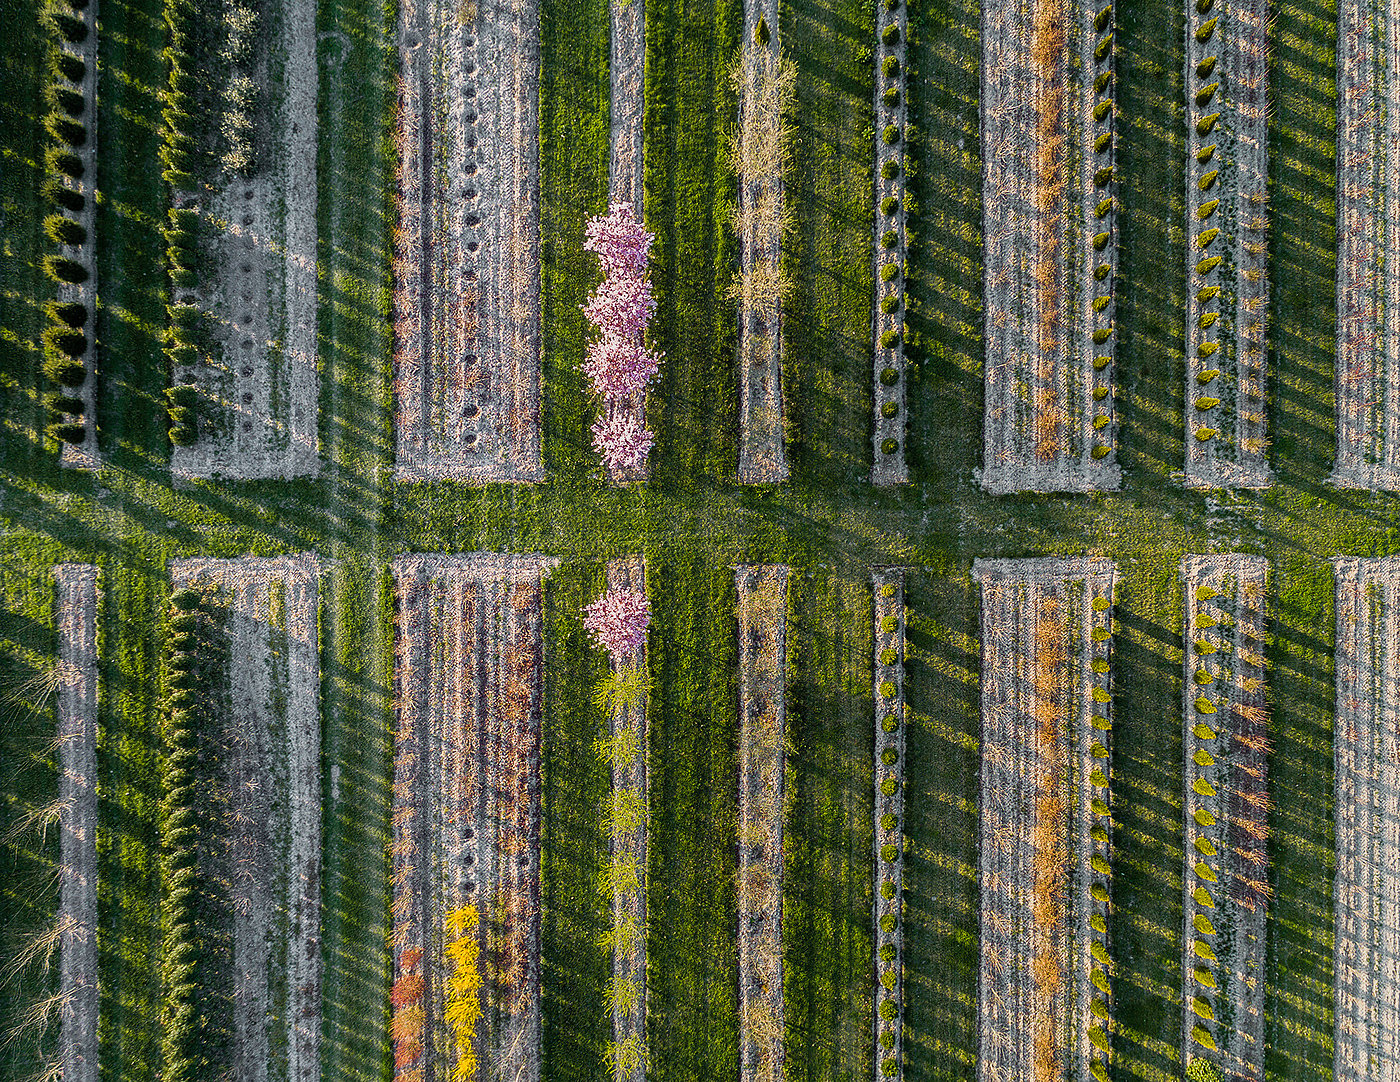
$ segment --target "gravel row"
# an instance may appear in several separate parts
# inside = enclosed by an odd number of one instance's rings
[[[1185,75],[1188,160],[1186,171],[1187,272],[1185,462],[1187,484],[1198,487],[1261,488],[1270,485],[1264,391],[1267,372],[1266,329],[1269,290],[1267,276],[1267,0],[1186,0]]]
[[[1400,331],[1400,231],[1387,204],[1400,185],[1400,49],[1393,29],[1400,24],[1400,5],[1394,0],[1340,0],[1338,8],[1337,137],[1337,282],[1336,388],[1337,458],[1331,481],[1343,488],[1400,489]]]
[[[786,620],[789,567],[774,565],[736,567],[739,650],[739,742],[737,890],[739,997],[739,1082],[780,1082],[784,1075],[784,1027],[782,901],[785,745]]]
[[[98,683],[97,674],[97,610],[101,597],[96,566],[62,563],[54,567],[60,682],[57,699],[59,753],[60,845],[60,928],[59,994],[62,998],[59,1040],[59,1060],[65,1082],[98,1082],[98,979],[96,838],[98,819],[96,740]]]
[[[543,477],[540,436],[540,279],[538,114],[539,14],[537,0],[485,4],[470,0],[407,0],[400,6],[399,51],[401,70],[395,139],[400,163],[393,262],[396,480],[538,481]]]
[[[396,728],[393,838],[395,1025],[403,1030],[394,1053],[399,1078],[443,1076],[474,1063],[489,1076],[527,1082],[540,1078],[539,782],[543,652],[543,580],[554,559],[480,553],[460,556],[401,555],[392,564],[396,602]],[[448,1019],[455,974],[461,993],[478,1008],[468,1044],[459,1044]],[[474,978],[464,978],[446,952],[472,936],[466,957],[478,960]],[[464,930],[450,921],[468,909],[474,918]],[[415,976],[423,980],[416,998],[407,993]]]
[[[225,886],[232,925],[229,983],[232,991],[229,1066],[234,1076],[254,1082],[285,1078],[289,1082],[315,1082],[320,1076],[321,999],[320,904],[321,818],[319,608],[319,563],[313,555],[287,557],[177,560],[170,564],[173,589],[195,588],[210,594],[222,611],[228,651],[227,715],[220,733],[211,734],[217,758],[215,785],[228,801],[220,838],[212,845],[210,879]],[[272,1070],[282,1057],[272,1050],[285,1049],[286,1073]]]
[[[989,493],[1115,489],[1121,481],[1112,437],[1113,279],[1116,263],[1115,207],[1112,197],[1113,131],[1113,33],[1111,4],[1099,8],[1089,0],[1001,0],[982,8],[981,133],[983,152],[985,334],[986,338],[982,484]]]
[[[1107,665],[1114,566],[1108,559],[976,560],[973,575],[982,587],[982,756],[979,848],[980,916],[978,1079],[982,1082],[1106,1078],[1107,975],[1107,729],[1094,719],[1106,720],[1107,673],[1094,671]]]
[[[1336,643],[1335,801],[1336,839],[1334,993],[1334,1077],[1337,1082],[1396,1082],[1400,1077],[1400,870],[1400,796],[1395,765],[1400,756],[1396,719],[1396,691],[1400,678],[1400,558],[1347,558],[1335,559]]]
[[[1235,1082],[1261,1082],[1264,1078],[1265,929],[1268,905],[1267,868],[1267,722],[1263,682],[1264,595],[1268,566],[1263,557],[1230,554],[1186,557],[1181,565],[1184,585],[1184,886],[1182,1067],[1202,1057]]]
[[[874,745],[874,793],[875,827],[873,845],[874,880],[872,912],[874,968],[876,975],[874,1025],[876,1080],[902,1080],[903,1066],[904,932],[902,898],[904,857],[905,711],[904,659],[905,653],[904,569],[884,568],[873,571],[873,691],[875,710]]]

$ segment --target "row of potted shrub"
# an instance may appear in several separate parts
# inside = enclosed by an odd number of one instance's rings
[[[875,1054],[879,1077],[896,1079],[902,1075],[902,902],[903,784],[905,747],[903,677],[904,636],[902,574],[898,572],[877,572],[874,577],[874,681],[876,724],[875,735],[875,854],[877,891],[874,936],[876,981]]]
[[[900,440],[894,433],[903,431],[904,383],[905,372],[903,330],[905,301],[901,263],[907,244],[906,220],[907,189],[903,181],[903,127],[907,112],[905,68],[902,59],[906,10],[900,0],[878,0],[876,7],[876,32],[880,42],[874,101],[875,131],[876,192],[885,191],[876,208],[876,232],[880,235],[879,270],[874,292],[879,301],[873,324],[877,334],[877,356],[881,359],[879,380],[873,391],[878,415],[875,420],[880,456],[892,456],[900,452]]]
[[[1221,290],[1218,271],[1223,257],[1209,250],[1220,236],[1216,217],[1220,203],[1216,189],[1219,174],[1215,143],[1201,147],[1194,155],[1198,191],[1209,197],[1200,204],[1189,224],[1195,264],[1195,278],[1190,287],[1196,291],[1198,329],[1204,331],[1216,326],[1221,314]],[[1219,422],[1213,423],[1214,411],[1222,404],[1218,389],[1211,386],[1222,375],[1214,359],[1220,347],[1219,341],[1203,339],[1198,348],[1197,359],[1202,368],[1197,369],[1191,428],[1197,441],[1205,443],[1219,435]],[[1204,139],[1212,133],[1222,114],[1218,111],[1210,112],[1220,88],[1217,55],[1207,55],[1194,68],[1194,78],[1188,86],[1188,120],[1197,137]],[[1210,15],[1215,0],[1194,0],[1191,32],[1196,42],[1210,51],[1217,38],[1218,17]]]
[[[1112,393],[1109,369],[1115,353],[1112,342],[1114,332],[1113,287],[1115,256],[1115,198],[1113,192],[1114,128],[1113,8],[1111,2],[1093,16],[1090,33],[1097,36],[1093,48],[1093,89],[1097,98],[1092,114],[1095,126],[1092,148],[1095,157],[1094,190],[1086,197],[1094,201],[1093,220],[1096,224],[1085,230],[1090,245],[1089,262],[1097,262],[1092,276],[1099,291],[1093,300],[1094,327],[1091,337],[1095,348],[1094,367],[1096,379],[1092,394],[1095,404],[1104,403]],[[1092,422],[1098,440],[1093,443],[1090,454],[1096,460],[1107,457],[1111,451],[1111,415],[1106,406],[1098,406]]]
[[[87,264],[66,254],[68,249],[81,248],[91,242],[87,227],[76,218],[90,210],[87,195],[76,186],[87,172],[91,152],[88,128],[84,122],[89,110],[86,89],[93,83],[86,59],[79,55],[93,31],[88,0],[66,0],[66,5],[50,13],[59,42],[53,54],[53,81],[49,93],[50,110],[44,125],[54,141],[46,156],[47,177],[41,192],[51,210],[43,222],[45,235],[60,251],[43,258],[44,273],[61,288],[81,286],[91,277]],[[52,388],[45,397],[49,413],[48,434],[64,443],[79,444],[87,439],[86,404],[82,391],[89,377],[85,363],[95,314],[89,301],[69,300],[52,302],[46,308],[48,324],[43,333],[44,376]]]
[[[1093,761],[1089,778],[1091,823],[1090,827],[1091,853],[1090,917],[1091,993],[1089,1039],[1093,1048],[1089,1071],[1098,1082],[1108,1082],[1109,1033],[1112,1016],[1111,965],[1108,947],[1107,917],[1109,912],[1111,867],[1109,856],[1112,822],[1109,769],[1112,726],[1110,664],[1111,640],[1111,600],[1105,596],[1097,596],[1091,603],[1091,653],[1092,691],[1090,754]]]

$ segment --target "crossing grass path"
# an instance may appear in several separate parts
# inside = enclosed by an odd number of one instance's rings
[[[170,485],[163,413],[164,193],[154,175],[163,38],[158,0],[103,0],[99,188],[103,474],[62,473],[42,436],[37,347],[46,289],[39,273],[44,43],[30,0],[0,0],[12,47],[0,55],[0,626],[0,689],[8,698],[55,655],[49,565],[68,559],[102,566],[99,873],[103,1072],[131,1082],[155,1079],[159,886],[156,864],[160,661],[170,558],[315,551],[330,561],[323,619],[325,1079],[348,1082],[388,1078],[387,853],[392,667],[387,560],[398,551],[540,550],[562,558],[548,585],[543,792],[544,1075],[552,1081],[603,1075],[606,906],[593,885],[604,851],[603,776],[591,745],[604,724],[589,700],[604,663],[583,632],[579,608],[601,590],[606,559],[643,552],[654,610],[651,644],[650,1074],[674,1082],[736,1076],[734,563],[790,563],[790,792],[785,907],[788,1078],[804,1081],[871,1078],[869,565],[908,565],[907,1079],[971,1079],[974,1070],[979,619],[972,558],[1093,553],[1116,559],[1113,947],[1116,990],[1115,1079],[1179,1079],[1181,896],[1181,555],[1192,552],[1253,551],[1271,559],[1269,685],[1274,751],[1266,1035],[1269,1077],[1312,1082],[1331,1065],[1332,555],[1400,552],[1395,499],[1327,488],[1333,445],[1334,3],[1279,2],[1273,31],[1270,419],[1275,487],[1261,493],[1192,493],[1181,485],[1184,274],[1181,4],[1123,0],[1117,5],[1122,261],[1119,367],[1121,493],[985,498],[975,483],[981,412],[978,6],[971,0],[912,4],[909,487],[877,491],[868,484],[872,13],[862,0],[789,0],[780,34],[798,69],[795,152],[787,180],[798,223],[784,250],[794,289],[786,325],[792,483],[774,491],[736,486],[732,177],[724,152],[736,100],[727,76],[743,32],[737,0],[650,0],[645,115],[646,197],[665,362],[651,404],[659,441],[648,486],[620,491],[602,484],[587,444],[581,304],[597,275],[581,248],[583,219],[605,204],[608,121],[606,0],[543,0],[541,103],[546,483],[531,487],[391,484],[388,314],[394,11],[380,0],[323,0],[320,6],[320,340],[325,477],[314,482]],[[0,732],[1,830],[56,792],[52,707],[7,703]],[[54,832],[21,836],[0,855],[0,943],[7,958],[56,908]],[[25,1079],[53,1043],[52,1033],[0,1050],[0,1079]],[[34,972],[0,989],[0,1017],[13,1018],[53,979]]]

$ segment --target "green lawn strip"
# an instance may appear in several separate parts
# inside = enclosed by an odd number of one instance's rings
[[[689,1082],[701,1078],[735,1078],[738,1073],[735,848],[737,776],[737,679],[735,593],[731,566],[703,555],[649,551],[646,555],[652,618],[648,660],[653,689],[649,707],[650,833],[649,841],[648,1006],[649,1077],[659,1082]]]
[[[600,472],[599,458],[592,448],[589,429],[599,406],[580,370],[590,330],[580,308],[601,278],[597,256],[583,250],[587,218],[607,211],[610,146],[609,7],[607,0],[549,0],[541,6],[540,162],[542,414],[546,475],[572,478]]]
[[[873,67],[867,53],[874,40],[872,15],[865,4],[844,0],[837,4],[795,0],[785,14],[780,39],[797,72],[792,159],[784,179],[786,197],[797,224],[784,240],[783,268],[793,287],[783,315],[784,358],[782,383],[795,486],[864,492],[871,468],[871,428],[872,166],[871,107]]]
[[[603,819],[611,791],[611,776],[594,751],[594,741],[606,735],[606,724],[592,702],[594,686],[607,675],[607,655],[593,644],[583,627],[583,608],[602,594],[605,583],[601,564],[569,562],[550,572],[546,591],[544,729],[542,736],[541,919],[542,924],[541,963],[544,1076],[552,1080],[590,1080],[605,1077],[604,1049],[611,1036],[611,1014],[604,1006],[604,995],[611,972],[611,952],[603,949],[598,938],[611,927],[610,902],[597,892],[598,876],[608,861],[608,837]],[[670,963],[668,959],[651,959],[653,971]]]
[[[723,485],[733,484],[737,463],[736,314],[728,293],[736,268],[736,246],[730,217],[734,198],[733,173],[727,162],[726,137],[735,124],[737,101],[728,75],[738,53],[742,4],[736,0],[655,0],[647,8],[644,134],[646,225],[656,238],[651,250],[653,286],[659,304],[651,325],[651,342],[666,355],[650,395],[649,422],[658,439],[650,460],[654,484],[673,490],[690,488],[701,479]]]
[[[911,574],[907,579],[905,824],[906,846],[904,873],[905,1078],[911,1082],[973,1078],[977,1035],[978,909],[977,852],[979,778],[979,592],[967,573],[951,574]]]
[[[0,568],[0,751],[5,786],[4,799],[0,807],[0,834],[16,830],[23,815],[51,803],[58,795],[58,754],[51,746],[56,734],[55,694],[40,689],[35,682],[56,664],[57,639],[55,631],[53,582],[48,569],[60,554],[54,542],[36,541],[11,549],[6,541],[8,558]],[[53,827],[24,830],[0,849],[0,903],[5,914],[0,937],[6,957],[13,960],[30,938],[53,926],[58,904],[58,830]],[[0,988],[0,1015],[6,1038],[34,1003],[58,988],[55,968],[45,974],[36,961]],[[55,1027],[32,1032],[0,1052],[0,1077],[15,1078],[34,1070],[41,1057],[53,1050]]]
[[[790,1080],[864,1079],[871,1076],[870,1042],[872,997],[870,951],[871,806],[873,709],[870,696],[871,604],[869,579],[838,577],[823,569],[812,578],[794,573],[789,594],[788,805],[784,843],[783,940],[786,1045],[785,1076]]]

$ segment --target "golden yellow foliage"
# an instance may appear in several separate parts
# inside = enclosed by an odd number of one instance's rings
[[[480,996],[482,981],[478,963],[479,946],[476,934],[479,917],[477,906],[469,904],[449,911],[445,918],[446,942],[444,952],[453,969],[446,982],[445,1020],[453,1033],[458,1050],[458,1057],[449,1074],[449,1082],[470,1082],[476,1071],[477,1064],[474,1043],[476,1025],[481,1015]]]

